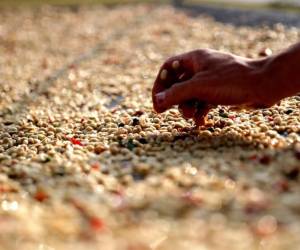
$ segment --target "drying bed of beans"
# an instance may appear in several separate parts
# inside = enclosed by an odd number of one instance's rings
[[[159,115],[152,110],[151,88],[161,63],[169,56],[198,48],[212,48],[254,58],[275,52],[299,40],[299,29],[287,28],[279,24],[273,27],[235,27],[215,22],[208,16],[191,16],[167,6],[138,5],[109,9],[102,7],[62,9],[51,7],[18,10],[0,9],[0,43],[1,59],[0,129],[0,249],[78,250],[83,249],[169,250],[178,249],[298,249],[300,228],[300,187],[299,183],[300,143],[300,97],[294,96],[269,109],[238,111],[231,107],[217,107],[209,113],[206,125],[196,129],[192,121],[183,120],[176,108]],[[53,78],[57,70],[63,72]]]

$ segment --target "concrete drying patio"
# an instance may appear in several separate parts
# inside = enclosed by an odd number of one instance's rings
[[[300,226],[300,188],[299,183],[300,135],[300,98],[296,96],[287,99],[271,109],[238,112],[228,107],[218,107],[209,114],[209,123],[197,130],[192,121],[185,121],[175,108],[161,115],[152,111],[151,88],[160,65],[169,56],[198,48],[212,48],[251,57],[262,55],[267,47],[275,52],[299,40],[299,29],[278,24],[271,28],[261,27],[233,26],[216,22],[210,16],[196,15],[168,6],[135,5],[106,8],[101,6],[68,8],[46,7],[17,9],[1,8],[0,16],[0,249],[35,249],[44,250],[63,249],[126,249],[130,250],[159,249],[298,249]]]

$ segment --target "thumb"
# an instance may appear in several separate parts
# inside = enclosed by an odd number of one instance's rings
[[[213,106],[211,105],[209,105],[205,103],[198,103],[202,106],[198,107],[196,114],[195,112],[194,120],[197,127],[198,127],[205,124],[206,118],[207,115],[210,110]]]
[[[162,112],[163,112],[170,108],[174,105],[178,105],[179,104],[195,98],[195,91],[193,91],[195,87],[195,83],[196,83],[194,79],[191,79],[186,81],[179,83],[174,84],[173,86],[155,95],[155,105],[160,108],[158,109]]]

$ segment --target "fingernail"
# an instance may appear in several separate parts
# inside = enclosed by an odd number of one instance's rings
[[[165,100],[165,96],[166,96],[165,92],[160,92],[162,93],[159,93],[155,95],[156,103],[158,106],[163,106]]]
[[[168,72],[166,69],[163,69],[161,72],[160,76],[161,80],[166,80]]]
[[[179,76],[179,80],[181,80],[185,77],[185,73],[184,73]]]
[[[179,61],[178,60],[174,60],[176,61],[173,61],[172,66],[173,69],[178,69],[180,65]]]

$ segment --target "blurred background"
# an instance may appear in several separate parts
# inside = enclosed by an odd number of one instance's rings
[[[300,7],[300,0],[0,0],[0,5],[12,5],[16,6],[25,5],[33,5],[48,4],[63,5],[86,4],[101,4],[112,5],[116,4],[139,3],[145,2],[154,3],[170,3],[178,5],[198,4],[219,5],[231,7],[248,8],[263,8],[280,9],[288,11],[298,11]]]

